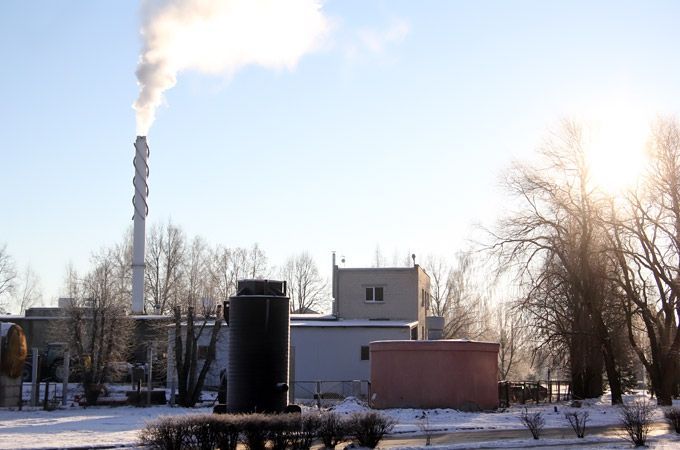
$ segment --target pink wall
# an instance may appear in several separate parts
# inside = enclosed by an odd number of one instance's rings
[[[371,405],[376,408],[410,407],[415,408],[450,408],[470,410],[480,409],[484,410],[497,408],[498,404],[497,376],[498,370],[497,360],[499,344],[495,343],[449,340],[436,341],[378,341],[370,343],[370,361]]]

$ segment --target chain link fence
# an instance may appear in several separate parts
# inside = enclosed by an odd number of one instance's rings
[[[331,406],[340,402],[349,397],[354,397],[364,401],[368,401],[370,394],[370,382],[366,380],[321,381],[296,381],[291,384],[291,400],[297,403],[306,403],[315,404],[320,407]]]

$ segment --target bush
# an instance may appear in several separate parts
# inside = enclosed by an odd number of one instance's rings
[[[542,430],[545,424],[545,420],[541,412],[531,413],[528,412],[527,408],[525,408],[520,417],[521,423],[528,428],[532,435],[535,440],[539,439]]]
[[[314,440],[319,435],[320,419],[319,414],[313,413],[304,415],[298,414],[290,415],[297,420],[295,430],[290,434],[289,443],[291,450],[309,450]]]
[[[144,428],[140,431],[140,440],[141,444],[152,449],[165,450],[179,450],[186,448],[186,444],[189,436],[189,430],[185,423],[184,417],[168,417],[162,416],[157,419],[147,423]]]
[[[664,416],[669,424],[675,429],[676,433],[680,433],[680,408],[672,407],[664,411]]]
[[[211,450],[217,448],[224,450],[235,450],[237,445],[240,432],[240,417],[232,415],[194,414],[184,416],[162,417],[146,424],[140,433],[140,440],[142,444],[154,449],[167,449],[171,450],[182,449]]]
[[[318,437],[323,442],[325,449],[334,449],[337,444],[346,440],[348,433],[347,421],[341,418],[341,416],[332,412],[326,412],[319,415]]]
[[[333,413],[315,414],[302,414],[298,413],[273,415],[257,414],[232,415],[226,414],[195,414],[180,416],[162,417],[147,423],[140,433],[140,444],[148,448],[170,450],[236,450],[239,441],[249,450],[309,450],[315,438],[321,438],[327,448],[333,447],[350,435],[355,438],[361,446],[375,448],[384,435],[392,429],[394,421],[375,412],[354,414],[348,421]]]
[[[575,432],[578,438],[584,438],[586,426],[588,420],[589,414],[587,411],[573,411],[565,413],[565,417],[569,422],[571,426]]]
[[[240,415],[240,426],[242,433],[242,443],[250,450],[265,450],[266,444],[271,434],[269,429],[271,422],[268,416],[261,414]]]
[[[217,425],[218,426],[217,433],[217,447],[221,450],[236,450],[239,441],[241,426],[236,416],[222,415],[214,415],[213,417],[218,418]]]
[[[394,420],[375,412],[368,412],[364,413],[357,413],[351,416],[347,423],[349,434],[357,441],[360,446],[370,448],[375,448],[386,433],[392,430],[394,424]]]
[[[641,400],[628,405],[623,405],[621,411],[621,425],[624,429],[628,438],[636,447],[645,445],[648,433],[651,427],[651,417],[653,409],[650,403],[646,400]]]

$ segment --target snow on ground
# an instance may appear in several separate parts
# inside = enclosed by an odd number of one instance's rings
[[[59,448],[82,446],[131,445],[137,441],[138,433],[145,423],[162,415],[172,415],[211,412],[211,407],[193,409],[173,408],[166,406],[157,406],[145,408],[126,407],[70,407],[53,411],[33,410],[0,410],[0,449]]]
[[[70,406],[53,411],[25,408],[21,411],[8,409],[0,410],[0,449],[57,448],[92,446],[133,446],[137,440],[139,431],[147,421],[166,415],[209,413],[212,407],[207,403],[204,407],[190,409],[156,406],[141,408],[127,406],[117,407],[90,407]],[[475,431],[511,430],[524,430],[519,418],[523,408],[518,405],[505,410],[472,413],[446,409],[393,409],[380,411],[396,420],[394,435],[408,438],[420,433],[427,416],[427,427],[435,433],[453,433],[451,441],[455,443],[455,433]],[[465,448],[554,448],[558,447],[587,448],[631,448],[630,444],[615,436],[587,436],[586,439],[506,439],[502,441],[468,442],[427,447],[436,450],[451,450]],[[608,404],[610,398],[604,397],[600,400],[584,402],[580,410],[588,412],[590,416],[589,427],[618,425],[619,419],[619,408]],[[569,428],[563,413],[572,410],[567,403],[526,406],[530,412],[542,412],[546,420],[546,428]],[[680,448],[680,440],[673,434],[661,430],[652,439],[650,448],[661,449]],[[346,414],[368,410],[365,404],[353,398],[349,398],[332,408],[336,413]],[[659,422],[664,418],[661,408],[655,408],[653,420]],[[413,450],[423,447],[405,446],[400,450]],[[628,396],[626,402],[634,401],[636,397]]]
[[[381,411],[397,421],[393,433],[419,433],[426,420],[428,428],[435,432],[447,432],[481,430],[507,429],[525,429],[518,418],[525,409],[520,405],[515,405],[510,408],[491,412],[464,412],[451,409],[390,409]],[[571,408],[568,403],[553,404],[525,405],[528,412],[541,412],[545,420],[545,428],[568,428],[569,426],[564,414],[573,411],[585,411],[589,412],[588,427],[617,425],[620,421],[619,408],[611,406],[611,398],[605,394],[601,399],[584,401],[580,408]],[[369,410],[366,405],[351,397],[333,408],[338,413],[347,414]],[[663,411],[659,408],[655,408],[652,419],[656,422],[663,421]],[[645,395],[629,395],[624,398],[626,403],[646,399]]]

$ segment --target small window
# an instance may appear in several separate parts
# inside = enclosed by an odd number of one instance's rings
[[[369,346],[361,346],[361,353],[360,358],[362,361],[371,359],[370,358],[370,355]]]
[[[366,287],[366,293],[365,300],[368,302],[384,302],[383,291],[383,287]]]
[[[383,288],[381,287],[376,287],[375,290],[375,301],[383,301]]]

